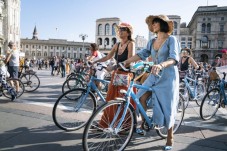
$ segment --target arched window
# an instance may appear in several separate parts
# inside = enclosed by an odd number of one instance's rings
[[[211,33],[211,24],[209,22],[207,25],[207,33]]]
[[[98,27],[98,35],[102,35],[103,34],[102,31],[102,24],[99,24]]]
[[[116,36],[115,28],[117,25],[115,22],[112,26],[112,36]]]
[[[35,51],[33,51],[32,54],[32,56],[35,56]]]
[[[105,26],[105,35],[109,35],[110,33],[110,26],[111,25],[107,24]]]
[[[117,39],[116,38],[112,38],[112,48],[115,43],[116,45]]]
[[[47,52],[44,52],[44,56],[46,57],[47,56]]]
[[[98,42],[97,40],[98,45],[102,45],[102,38],[98,38]]]
[[[174,30],[172,34],[175,35],[177,35],[177,32],[178,24],[175,20],[174,22]]]
[[[105,40],[104,45],[107,46],[109,45],[109,38],[105,38]]]
[[[205,33],[206,29],[206,24],[204,23],[202,24],[202,28],[201,32],[204,33]]]

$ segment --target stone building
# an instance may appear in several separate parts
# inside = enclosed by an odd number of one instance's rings
[[[20,44],[20,2],[21,4],[20,0],[0,0],[0,53],[3,54],[6,52],[4,51],[8,49],[8,42],[11,41],[15,42],[18,48],[19,48]]]
[[[47,59],[54,56],[61,56],[63,55],[68,58],[77,59],[84,59],[85,55],[89,53],[89,49],[90,43],[88,43],[84,42],[84,50],[86,51],[83,51],[83,42],[80,42],[68,41],[64,39],[55,39],[41,40],[38,38],[38,34],[37,29],[35,26],[33,33],[33,35],[31,39],[25,38],[21,38],[21,48],[20,46],[21,51],[25,53],[25,57],[29,59],[35,59],[33,60],[40,59]]]
[[[104,53],[108,53],[116,42],[118,41],[115,31],[115,26],[120,24],[120,19],[116,17],[112,17],[114,18],[105,18],[97,19],[96,22],[96,33],[95,40],[97,44],[99,44],[100,51],[103,51]]]
[[[227,6],[223,7],[219,7],[215,6],[201,6],[197,9],[188,25],[189,30],[189,34],[191,35],[193,40],[192,44],[192,48],[194,53],[194,58],[198,61],[207,62],[212,63],[216,55],[217,56],[221,56],[220,50],[224,49],[222,48],[227,48]]]
[[[135,38],[135,50],[139,50],[143,48],[147,45],[147,40],[144,36],[140,36],[138,34]]]

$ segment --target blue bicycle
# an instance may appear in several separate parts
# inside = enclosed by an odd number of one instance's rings
[[[201,102],[205,94],[205,87],[203,82],[201,77],[200,79],[201,73],[194,73],[192,77],[192,69],[190,69],[187,73],[182,81],[184,82],[180,84],[180,92],[183,96],[185,100],[185,107],[186,109],[190,101],[196,101],[197,105],[200,106],[201,104]]]
[[[88,121],[88,120],[94,112],[96,110],[98,101],[99,100],[101,105],[102,103],[106,102],[104,97],[100,91],[97,87],[95,83],[95,81],[100,81],[98,82],[104,83],[108,85],[111,82],[104,80],[98,79],[94,76],[96,72],[93,72],[93,74],[90,79],[88,83],[86,88],[76,88],[68,91],[61,95],[55,103],[53,108],[52,115],[54,123],[61,129],[68,131],[78,130],[79,129],[83,127]],[[95,97],[95,93],[101,98],[98,100],[96,96]]]
[[[202,103],[200,107],[200,115],[203,120],[208,120],[212,118],[216,113],[220,107],[226,108],[225,107],[226,104],[227,106],[227,95],[225,93],[225,89],[227,86],[227,82],[225,80],[226,74],[225,72],[221,73],[224,75],[223,77],[220,81],[218,85],[218,87],[214,88],[207,92],[207,93],[204,98],[203,97]]]
[[[133,91],[133,87],[140,89],[144,89],[153,93],[151,95],[155,95],[153,91],[152,87],[143,86],[135,83],[134,80],[136,74],[136,70],[139,64],[134,65],[135,69],[129,70],[124,68],[122,64],[119,64],[124,70],[133,73],[133,77],[131,80],[130,85],[127,91],[123,90],[119,91],[126,96],[123,98],[118,98],[117,100],[111,101],[101,106],[92,116],[85,127],[83,135],[83,147],[85,151],[92,150],[124,150],[128,143],[129,143],[132,136],[134,132],[140,133],[137,128],[137,122],[136,113],[140,114],[144,117],[145,121],[143,125],[144,130],[147,131],[155,129],[162,138],[167,138],[167,128],[156,129],[152,121],[152,114],[151,99],[147,100],[147,104],[150,108],[151,111],[149,116],[140,103],[139,99],[138,99]],[[184,116],[184,99],[180,93],[179,102],[177,108],[177,112],[176,121],[174,127],[174,131],[175,133],[180,126]],[[153,63],[142,63],[142,65],[145,70],[150,71],[149,67],[151,67]],[[136,111],[130,103],[130,99],[131,97],[137,106],[138,112]],[[112,113],[113,109],[115,110],[113,119],[108,116]]]

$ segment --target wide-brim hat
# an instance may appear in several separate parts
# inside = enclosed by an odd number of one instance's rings
[[[149,26],[152,25],[154,19],[157,18],[161,19],[162,20],[168,24],[169,28],[169,33],[168,31],[169,36],[173,31],[174,27],[173,21],[169,19],[166,15],[151,15],[147,17],[146,20],[145,20],[148,26],[150,31],[153,32],[154,32],[153,26]]]
[[[120,24],[115,26],[115,31],[118,36],[119,34],[119,29],[123,27],[127,27],[129,29],[131,36],[133,33],[133,29],[132,25],[128,24],[130,23],[125,23],[124,22],[120,23]]]

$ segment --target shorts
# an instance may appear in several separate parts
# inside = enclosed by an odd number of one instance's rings
[[[10,78],[18,78],[19,66],[8,66],[8,70],[10,75]]]
[[[104,68],[100,71],[101,70],[96,70],[96,74],[95,74],[97,78],[103,80],[105,76],[106,70]]]

